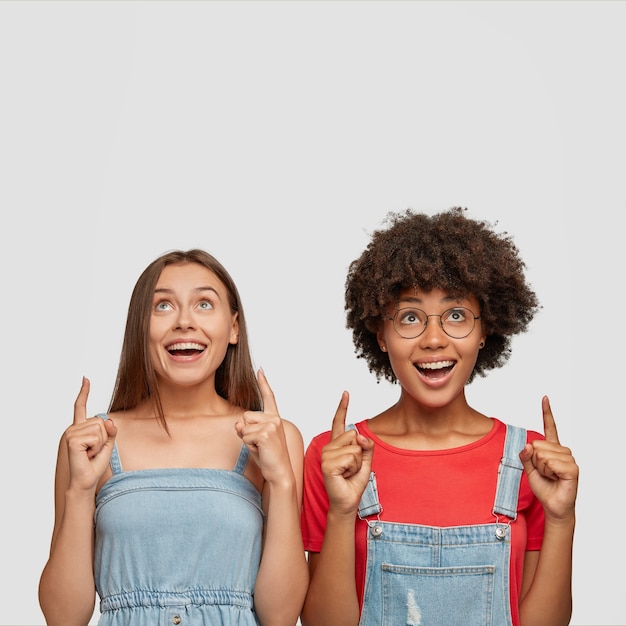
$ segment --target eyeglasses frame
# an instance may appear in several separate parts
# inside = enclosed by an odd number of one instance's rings
[[[476,320],[481,319],[480,315],[476,316],[472,310],[466,307],[461,306],[451,307],[440,314],[427,314],[424,310],[417,307],[404,307],[396,309],[393,317],[386,318],[391,321],[395,332],[401,337],[405,339],[414,339],[422,335],[426,331],[428,324],[428,318],[433,317],[439,317],[439,322],[441,330],[449,337],[453,339],[463,339],[469,336],[474,330]],[[451,311],[461,309],[469,312],[473,318],[474,322],[472,327],[467,334],[460,337],[455,337],[451,335],[445,330],[442,319],[445,314]],[[406,337],[399,332],[396,326],[395,321],[400,311],[406,310],[407,309],[411,309],[420,311],[425,315],[426,319],[421,331],[417,334],[411,337]]]

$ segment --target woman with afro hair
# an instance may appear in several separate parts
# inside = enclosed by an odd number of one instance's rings
[[[526,330],[540,305],[524,276],[525,265],[510,235],[497,233],[489,223],[468,218],[465,209],[456,207],[433,216],[409,210],[388,216],[387,226],[374,232],[366,249],[350,266],[346,282],[345,307],[358,358],[365,359],[373,375],[400,385],[399,401],[376,416],[346,426],[348,394],[344,391],[330,430],[315,437],[306,451],[302,526],[305,547],[309,556],[310,586],[301,617],[303,626],[506,626],[567,625],[571,617],[571,573],[578,467],[569,449],[560,444],[548,397],[541,399],[545,435],[509,425],[468,405],[464,387],[476,377],[505,364],[510,355],[511,337]]]

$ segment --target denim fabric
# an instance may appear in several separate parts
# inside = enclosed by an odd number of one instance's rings
[[[382,521],[380,515],[372,516],[367,513],[382,507],[377,494],[375,477],[372,476],[361,502],[360,518],[367,519],[369,527],[368,535],[366,577],[360,626],[508,626],[512,624],[509,587],[510,535],[509,521],[502,516],[515,519],[522,468],[518,455],[526,442],[526,430],[508,425],[504,451],[499,468],[498,484],[493,505],[494,523],[444,528]]]
[[[243,445],[235,470],[191,469],[154,469],[123,472],[116,448],[111,461],[114,476],[103,485],[97,496],[95,518],[95,579],[100,601],[100,626],[258,626],[253,609],[253,591],[261,554],[262,529],[264,521],[260,494],[243,475],[249,453]]]

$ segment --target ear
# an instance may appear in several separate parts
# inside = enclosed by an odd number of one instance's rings
[[[485,346],[486,342],[486,339],[487,335],[482,335],[479,344],[479,349],[481,349]]]
[[[377,341],[382,352],[387,352],[387,348],[386,344],[382,330],[377,331]]]
[[[230,336],[229,343],[230,344],[234,345],[238,343],[239,337],[238,313],[235,313],[233,316]]]

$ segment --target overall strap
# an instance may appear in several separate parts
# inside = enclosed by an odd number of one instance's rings
[[[526,446],[526,429],[516,426],[506,425],[506,432],[503,456],[500,461],[496,494],[493,511],[494,515],[501,514],[515,520],[517,516],[517,508],[520,484],[523,470],[523,466],[519,457],[519,453]]]
[[[382,510],[382,506],[379,501],[377,489],[376,477],[374,472],[372,471],[365,489],[360,500],[358,514],[359,518],[363,519],[372,515],[378,515]],[[354,424],[349,424],[346,429],[352,429],[359,432]]]
[[[235,472],[243,475],[249,458],[249,450],[243,443],[235,466],[233,470]]]
[[[114,475],[123,472],[122,468],[117,447],[117,443],[114,443],[114,447],[111,455],[110,464],[112,471]],[[108,414],[104,413],[101,413],[96,415],[104,420],[108,420]]]

